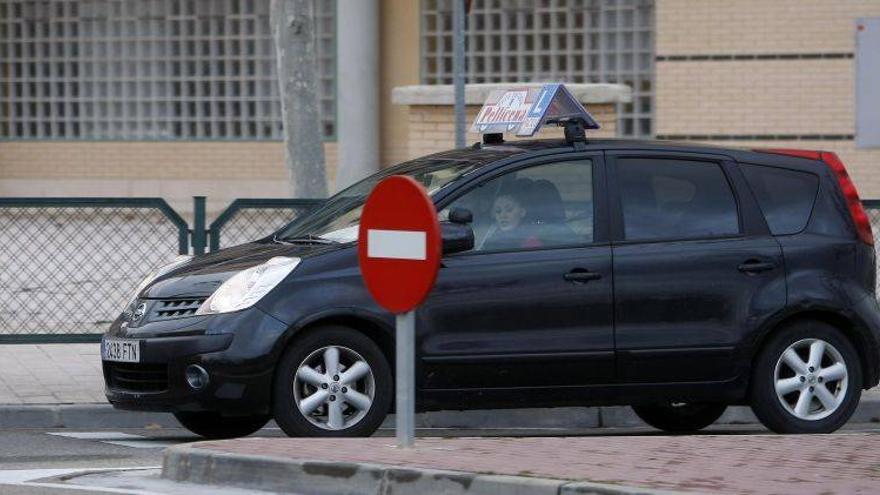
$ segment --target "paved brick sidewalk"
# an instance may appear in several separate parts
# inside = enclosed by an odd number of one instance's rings
[[[0,347],[0,405],[73,404],[96,403],[107,403],[104,396],[99,344],[47,344],[43,345],[3,344]]]
[[[235,454],[258,455],[290,459],[372,463],[411,467],[612,483],[672,490],[738,494],[766,493],[781,494],[875,494],[880,492],[880,435],[858,434],[803,436],[757,435],[637,436],[546,438],[426,438],[418,440],[413,450],[396,449],[391,438],[341,439],[305,439],[257,438],[195,443],[191,447]]]

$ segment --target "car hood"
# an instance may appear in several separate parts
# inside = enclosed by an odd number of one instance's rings
[[[152,283],[141,293],[140,297],[151,299],[182,298],[192,297],[197,298],[207,298],[225,281],[240,271],[260,264],[272,258],[281,256],[306,258],[343,248],[344,244],[323,245],[317,244],[290,245],[286,244],[256,242],[236,246],[194,258],[189,262],[162,276]]]

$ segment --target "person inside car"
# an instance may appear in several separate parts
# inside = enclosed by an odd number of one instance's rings
[[[539,247],[541,242],[534,228],[534,224],[527,221],[528,211],[520,198],[526,191],[527,184],[523,181],[517,181],[511,189],[506,191],[501,191],[494,201],[492,212],[496,223],[490,228],[490,232],[483,244],[482,249],[491,250],[518,248]]]

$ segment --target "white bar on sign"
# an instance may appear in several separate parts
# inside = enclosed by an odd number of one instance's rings
[[[368,248],[367,257],[372,258],[382,258],[416,260],[427,260],[426,232],[420,231],[386,230],[368,229]]]

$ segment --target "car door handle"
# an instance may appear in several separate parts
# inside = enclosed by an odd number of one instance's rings
[[[572,282],[581,283],[601,279],[602,275],[598,273],[593,272],[583,269],[575,269],[563,275],[564,280]]]
[[[748,260],[738,266],[738,270],[745,273],[755,273],[772,270],[776,267],[776,263],[772,262],[764,262],[756,260]]]

